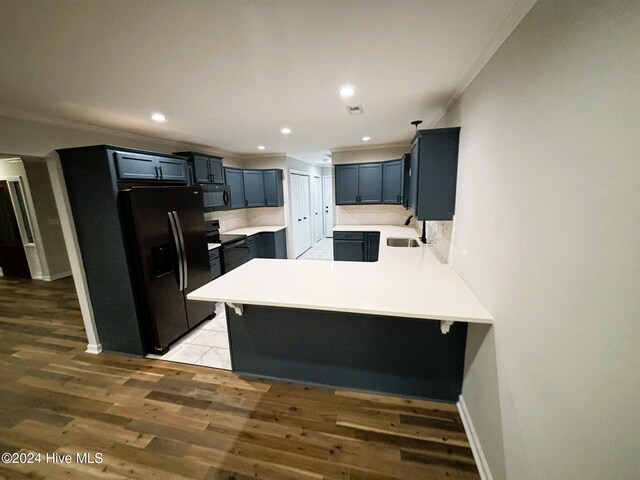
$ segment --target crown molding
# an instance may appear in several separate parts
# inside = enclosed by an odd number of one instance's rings
[[[431,121],[427,123],[432,129],[447,113],[472,82],[481,72],[498,50],[528,13],[537,2],[537,0],[521,0],[514,4],[505,18],[496,31],[491,37],[470,68],[457,85],[444,110],[437,112]]]
[[[382,144],[366,145],[367,146],[362,145],[346,147],[341,147],[330,149],[331,153],[338,152],[336,153],[343,152],[357,151],[368,150],[376,150],[390,148],[410,148],[411,144],[411,140],[408,136],[407,142],[398,142]]]
[[[204,153],[216,154],[222,156],[230,156],[238,158],[243,156],[235,152],[229,151],[213,146],[178,140],[173,140],[159,137],[137,134],[121,130],[48,117],[27,112],[11,109],[0,106],[0,116],[66,128],[102,134],[106,134],[136,140],[153,142],[169,146],[174,148],[178,145],[187,150],[206,150]]]

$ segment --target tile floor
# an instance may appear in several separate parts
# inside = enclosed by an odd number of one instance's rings
[[[308,250],[298,257],[298,260],[324,260],[333,261],[333,238],[323,238],[317,242]]]
[[[153,355],[147,357],[168,361],[198,365],[222,369],[231,370],[231,362],[225,309],[223,303],[216,303],[216,316],[211,320],[205,322],[174,344],[166,354],[161,356]]]

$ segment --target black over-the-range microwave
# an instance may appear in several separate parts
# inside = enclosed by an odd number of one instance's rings
[[[203,200],[205,211],[211,211],[226,210],[230,208],[231,198],[230,188],[226,185],[216,184],[202,184]]]

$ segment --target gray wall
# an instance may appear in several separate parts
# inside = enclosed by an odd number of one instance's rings
[[[637,479],[640,471],[640,265],[640,1],[562,1],[540,0],[437,126],[462,125],[453,267],[496,318],[493,331],[470,327],[463,395],[494,478],[518,480]]]

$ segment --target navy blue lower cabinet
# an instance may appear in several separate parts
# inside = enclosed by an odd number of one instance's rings
[[[446,336],[440,332],[440,321],[326,311],[245,305],[242,316],[226,306],[233,368],[235,372],[242,374],[325,385],[332,387],[353,389],[424,398],[455,403],[461,392],[463,373],[467,323],[455,322]]]
[[[334,261],[356,261],[361,262],[365,261],[365,234],[362,232],[334,232],[333,243],[333,251]]]
[[[336,231],[333,237],[333,245],[334,261],[347,261],[370,262],[378,261],[380,234],[379,232],[342,232]]]
[[[220,256],[220,251],[217,247],[216,249],[209,250],[209,260],[211,275],[212,280],[221,276],[222,274],[222,262]]]
[[[287,259],[286,241],[286,228],[275,232],[262,232],[253,236],[255,238],[257,258],[264,258]]]

